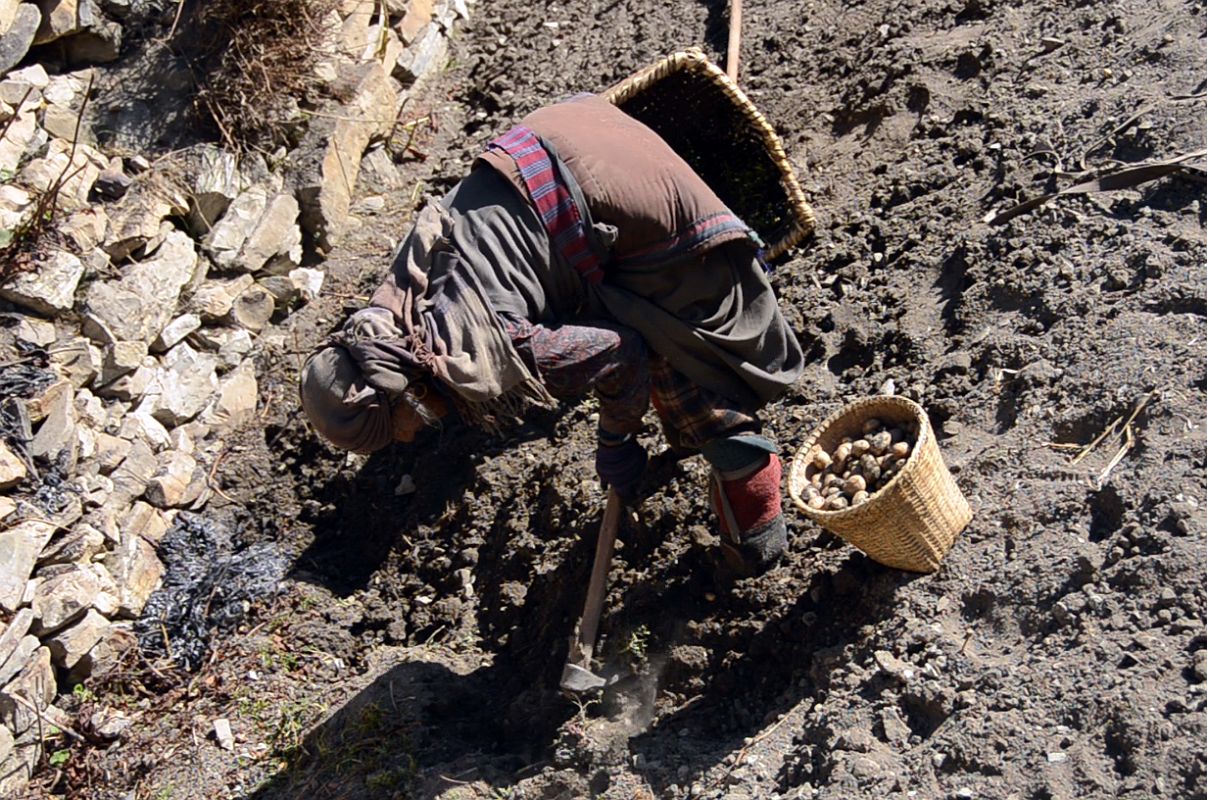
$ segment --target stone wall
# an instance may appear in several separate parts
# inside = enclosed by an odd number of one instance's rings
[[[130,629],[164,576],[156,548],[181,509],[201,510],[211,497],[210,473],[229,433],[254,422],[257,411],[256,349],[282,317],[323,291],[323,270],[302,266],[304,241],[322,252],[338,244],[347,229],[350,200],[367,147],[390,133],[403,100],[422,77],[443,63],[449,32],[469,12],[463,0],[344,0],[331,24],[341,55],[321,64],[315,80],[329,87],[330,100],[316,114],[299,147],[271,168],[262,158],[239,159],[215,146],[196,147],[164,157],[105,154],[79,113],[95,65],[119,58],[125,0],[0,0],[0,249],[37,209],[39,195],[60,182],[54,225],[33,268],[0,286],[0,796],[17,796],[40,758],[39,732],[63,717],[54,701],[77,683],[108,670],[136,643]],[[89,67],[55,75],[28,57],[31,47],[54,40],[62,63]],[[121,720],[97,721],[119,732]]]

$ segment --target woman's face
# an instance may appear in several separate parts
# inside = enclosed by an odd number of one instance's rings
[[[413,442],[417,433],[425,427],[424,417],[413,407],[412,403],[405,400],[396,403],[392,417],[394,440],[406,443]],[[423,407],[428,419],[442,419],[447,413],[447,405],[437,392],[423,391],[426,387],[421,387],[421,392],[413,400]]]

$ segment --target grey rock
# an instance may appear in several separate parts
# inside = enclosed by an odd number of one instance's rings
[[[12,452],[4,441],[0,438],[0,490],[10,489],[25,479],[28,473],[26,465]]]
[[[394,71],[394,76],[404,83],[416,82],[445,63],[448,50],[448,39],[441,30],[435,26],[428,26],[420,36],[417,41],[410,45],[398,61]]]
[[[95,282],[88,290],[86,304],[89,312],[97,317],[118,340],[138,340],[149,343],[155,340],[172,319],[181,289],[190,282],[199,263],[191,238],[182,232],[174,231],[168,235],[153,258],[128,267],[119,282]]]
[[[35,729],[15,738],[10,755],[0,765],[0,797],[17,798],[26,796],[28,783],[39,766],[44,750],[42,742]],[[4,726],[0,727],[12,739],[12,734]]]
[[[33,108],[18,112],[16,118],[5,123],[7,127],[6,135],[0,139],[0,169],[9,174],[15,173],[29,153],[37,151],[46,143],[48,136],[37,124]]]
[[[121,709],[103,709],[92,714],[89,719],[91,730],[94,734],[107,741],[113,741],[121,738],[128,729],[132,726],[133,722]]]
[[[71,212],[88,206],[90,191],[100,173],[107,165],[108,159],[93,147],[82,143],[73,143],[60,138],[53,138],[48,144],[46,154],[29,162],[20,172],[19,179],[22,184],[41,192],[51,191],[52,187],[59,186],[56,195],[56,208],[65,212]]]
[[[54,540],[43,550],[38,560],[38,566],[53,564],[86,563],[105,550],[106,540],[103,534],[88,522],[79,522],[69,531],[61,537]]]
[[[34,612],[30,609],[24,608],[16,613],[0,635],[0,685],[4,685],[19,669],[25,658],[14,658],[22,642],[26,638],[34,619]]]
[[[127,402],[137,401],[144,396],[156,376],[158,368],[158,361],[152,356],[145,356],[140,365],[134,372],[124,375],[109,383],[97,389],[97,394],[103,397],[116,399]]]
[[[105,616],[93,609],[89,609],[79,621],[51,636],[47,642],[53,662],[56,666],[67,669],[75,667],[82,657],[98,644],[112,625]]]
[[[1207,682],[1207,649],[1195,651],[1193,658],[1192,667],[1193,674],[1198,682]]]
[[[153,403],[148,410],[154,417],[165,425],[173,427],[180,425],[194,418],[206,407],[218,385],[216,373],[217,361],[214,356],[196,351],[186,343],[181,343],[164,356],[164,367],[158,371],[147,391],[147,399]]]
[[[93,79],[95,73],[91,70],[82,70],[77,72],[48,76],[46,84],[42,92],[44,100],[48,103],[60,106],[64,108],[77,108],[88,83]]]
[[[77,683],[89,677],[104,675],[116,667],[124,655],[136,645],[136,640],[133,634],[121,624],[113,624],[98,643],[85,655],[78,660],[76,664],[67,674],[68,683]]]
[[[16,695],[40,708],[47,708],[55,698],[57,687],[49,649],[40,646],[31,656],[19,674],[0,691],[0,721],[19,736],[37,723],[37,715],[28,706],[14,699]]]
[[[110,411],[100,399],[87,389],[77,389],[76,394],[76,419],[95,428],[103,428],[109,424]],[[98,349],[97,355],[103,358]]]
[[[131,441],[102,432],[97,434],[95,458],[101,473],[107,475],[115,470],[128,455],[132,446]]]
[[[275,302],[272,294],[262,286],[254,285],[242,293],[236,300],[232,307],[229,317],[232,322],[244,328],[257,333],[262,330],[268,325],[275,310]]]
[[[103,248],[115,262],[123,262],[158,236],[162,222],[178,209],[172,200],[149,188],[145,189],[138,185],[128,193],[110,210],[110,224]]]
[[[167,451],[160,456],[158,469],[147,484],[146,497],[151,504],[160,508],[170,508],[188,506],[198,499],[206,486],[206,475],[191,455],[177,451]]]
[[[133,441],[140,440],[150,445],[153,451],[158,452],[170,447],[170,435],[166,427],[147,411],[141,408],[123,418],[118,435],[123,438]]]
[[[33,653],[37,651],[40,646],[40,640],[34,635],[21,634],[15,638],[6,653],[6,658],[0,666],[0,685],[6,684],[23,669],[28,662]],[[28,612],[32,620],[32,613],[26,609],[22,612]]]
[[[217,279],[207,280],[200,285],[190,300],[189,306],[203,321],[211,322],[226,318],[238,297],[254,284],[254,277],[245,274],[232,279]]]
[[[221,748],[230,751],[234,749],[235,745],[235,740],[229,720],[225,718],[213,719],[212,725],[215,739]]]
[[[96,8],[90,0],[34,0],[41,9],[42,23],[37,32],[34,43],[40,45],[80,32],[97,22]]]
[[[9,770],[7,768],[10,757],[14,750],[15,740],[11,731],[6,727],[0,726],[0,773],[7,774]],[[3,791],[10,791],[6,787]]]
[[[123,34],[122,26],[118,23],[106,20],[100,20],[88,29],[64,41],[64,53],[69,64],[75,66],[109,63],[115,61],[120,57]]]
[[[190,197],[190,205],[187,220],[190,231],[196,236],[201,237],[208,233],[222,217],[240,192],[242,180],[238,167],[238,160],[235,155],[214,146],[208,146],[199,152],[199,162]]]
[[[98,266],[106,266],[109,258],[96,248],[103,242],[108,229],[108,215],[102,207],[98,206],[79,210],[69,216],[59,227],[59,232],[76,246],[76,251],[90,254],[85,261],[85,277],[96,274]]]
[[[51,354],[51,362],[57,366],[60,373],[66,377],[77,390],[88,386],[99,373],[102,360],[102,352],[86,337],[74,337],[56,345]]]
[[[116,341],[106,345],[102,352],[102,360],[100,378],[101,384],[108,384],[120,377],[133,372],[143,365],[148,353],[147,343],[141,340],[133,341]]]
[[[359,176],[359,185],[362,190],[376,194],[385,194],[398,191],[404,188],[406,183],[405,179],[386,147],[375,147],[370,149],[362,159]]]
[[[244,245],[257,226],[268,204],[270,192],[263,186],[256,185],[242,192],[230,205],[226,211],[202,241],[202,248],[219,267],[228,268],[234,266]]]
[[[133,184],[133,179],[125,174],[121,166],[120,159],[115,159],[116,166],[112,164],[108,169],[102,171],[93,189],[101,196],[112,199],[119,199],[127,194]]]
[[[149,445],[142,441],[132,442],[130,451],[124,460],[113,472],[114,492],[111,498],[111,504],[115,506],[123,506],[142,495],[149,480],[157,468],[157,458]]]
[[[23,3],[16,9],[16,14],[9,29],[0,35],[0,75],[7,73],[24,58],[33,44],[42,20],[41,11],[32,3]]]
[[[223,432],[234,430],[248,423],[254,418],[258,394],[258,386],[254,366],[248,359],[242,363],[221,380],[217,396],[203,419],[206,423],[211,424],[216,431]]]
[[[87,122],[81,119],[79,112],[63,106],[51,103],[42,110],[41,126],[53,137],[69,141],[77,141],[95,146],[96,140]]]
[[[0,229],[14,230],[24,224],[33,211],[34,198],[29,192],[13,184],[9,183],[0,187]],[[4,114],[0,114],[0,121],[6,122]]]
[[[114,486],[112,480],[104,475],[86,473],[78,476],[72,481],[72,485],[76,488],[83,503],[86,508],[96,508],[104,505],[113,491]],[[88,430],[81,426],[81,432]],[[89,454],[88,458],[92,458],[94,454]],[[81,445],[81,454],[83,450]]]
[[[30,316],[22,316],[14,330],[15,337],[19,340],[41,347],[46,347],[52,344],[58,338],[54,322]]]
[[[62,250],[54,250],[33,270],[21,273],[0,287],[0,298],[43,314],[54,315],[70,311],[74,305],[74,292],[84,274],[84,265],[77,256]]]
[[[220,367],[228,370],[239,365],[248,353],[255,347],[251,335],[247,330],[240,328],[208,327],[196,332],[189,341],[199,348],[211,351],[217,351]]]
[[[43,638],[76,621],[90,608],[112,615],[118,610],[118,589],[101,565],[70,565],[70,570],[41,581],[35,591],[32,603],[35,619],[33,630]]]
[[[43,103],[43,91],[47,89],[50,84],[50,78],[44,67],[39,64],[33,64],[27,67],[13,71],[0,83],[0,100],[12,106],[16,107],[24,101],[22,108],[37,108]]]
[[[122,535],[139,536],[157,546],[169,530],[170,524],[165,514],[148,503],[137,501],[131,507],[120,519],[119,524]]]
[[[120,600],[119,615],[129,619],[137,618],[141,613],[150,595],[158,586],[162,578],[164,568],[157,556],[153,545],[141,536],[123,531],[122,540],[116,549],[105,558],[104,562],[120,589]]]
[[[288,276],[291,282],[297,289],[299,294],[304,301],[309,302],[319,298],[325,279],[325,273],[321,270],[310,268],[298,268],[289,272]]]
[[[58,393],[45,419],[34,436],[29,448],[30,455],[37,459],[42,459],[50,463],[65,463],[68,472],[73,471],[78,455],[78,444],[74,400],[74,394],[71,390]]]
[[[232,265],[249,272],[258,272],[272,262],[296,266],[300,262],[302,254],[302,234],[297,222],[300,210],[297,200],[292,195],[281,193],[272,198],[258,221],[247,237]]]
[[[300,293],[294,283],[287,275],[269,275],[259,279],[257,283],[270,293],[273,297],[276,307],[288,307],[300,298]]]
[[[168,324],[152,344],[151,348],[152,352],[161,353],[168,351],[184,340],[192,333],[201,327],[202,321],[200,315],[189,313],[177,317]]]
[[[292,159],[292,178],[302,210],[301,227],[314,236],[321,250],[328,250],[341,239],[348,229],[351,194],[356,182],[362,157],[370,141],[388,133],[396,113],[399,100],[397,92],[380,64],[372,62],[349,72],[349,83],[354,86],[349,103],[331,108],[332,114],[315,118]]]

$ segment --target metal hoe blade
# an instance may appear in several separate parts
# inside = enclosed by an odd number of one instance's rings
[[[572,663],[565,663],[560,683],[560,687],[564,690],[575,693],[584,693],[603,688],[608,682],[587,669]]]

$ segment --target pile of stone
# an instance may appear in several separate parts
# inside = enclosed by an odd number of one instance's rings
[[[212,145],[157,159],[105,154],[79,112],[95,65],[118,56],[122,28],[113,18],[130,0],[0,1],[0,248],[30,220],[42,195],[57,185],[55,232],[33,268],[0,284],[0,384],[26,387],[0,398],[0,796],[16,796],[36,765],[39,729],[68,724],[55,704],[59,693],[112,667],[135,642],[129,629],[164,576],[156,548],[180,509],[200,510],[212,496],[211,471],[229,433],[255,420],[258,392],[255,356],[262,339],[294,308],[320,295],[325,273],[302,265],[304,241],[324,252],[348,229],[350,200],[362,162],[376,170],[368,146],[391,132],[404,95],[444,57],[448,31],[468,11],[462,2],[344,0],[335,29],[339,44],[317,78],[330,87],[330,107],[318,114],[298,147],[270,168],[263,159],[239,159]],[[40,63],[21,65],[31,45],[59,39],[72,42],[67,62],[92,64],[85,69],[51,75]]]

